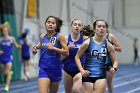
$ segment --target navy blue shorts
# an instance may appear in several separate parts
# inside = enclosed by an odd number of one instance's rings
[[[69,71],[63,70],[72,77],[76,77],[74,76],[80,72],[81,71]]]
[[[30,58],[30,56],[22,56],[22,59],[25,60],[29,60]]]
[[[38,78],[48,78],[52,81],[50,82],[57,82],[61,81],[62,77],[62,69],[61,68],[59,69],[52,69],[44,68],[40,68],[39,71]]]
[[[6,56],[3,57],[2,55],[0,58],[0,63],[3,64],[12,63],[12,61],[13,57],[11,56],[4,57]]]

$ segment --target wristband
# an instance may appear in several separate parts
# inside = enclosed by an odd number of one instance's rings
[[[33,50],[35,47],[37,50],[37,46],[33,46]]]

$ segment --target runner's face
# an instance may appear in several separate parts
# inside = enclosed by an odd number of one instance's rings
[[[96,23],[95,32],[96,34],[102,36],[106,34],[107,33],[107,29],[106,25],[104,21],[97,21]]]
[[[3,37],[4,36],[9,35],[9,32],[7,27],[4,27],[2,30]]]
[[[79,34],[83,27],[83,25],[82,21],[78,20],[74,20],[71,27],[73,32],[74,33]]]
[[[48,32],[49,31],[55,31],[56,29],[56,19],[52,17],[49,17],[51,18],[47,18],[49,19],[47,20],[45,25]]]

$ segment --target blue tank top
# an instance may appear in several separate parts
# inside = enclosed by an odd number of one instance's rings
[[[23,40],[22,49],[22,57],[30,57],[30,47],[27,43],[27,39],[23,39],[22,42]]]
[[[74,42],[74,48],[70,48],[69,51],[69,56],[66,57],[64,61],[64,70],[69,71],[79,71],[78,67],[76,65],[75,60],[75,56],[80,46],[84,41],[84,39],[82,35],[80,35],[80,37],[78,41]],[[85,55],[82,55],[80,59],[81,60],[81,64],[83,65],[85,61]],[[68,37],[68,41],[67,46],[72,42],[73,42],[70,34]]]
[[[97,44],[92,37],[91,39],[90,37],[90,41],[88,49],[86,51],[86,58],[84,68],[85,69],[89,71],[90,71],[89,77],[97,77],[106,76],[106,64],[105,66],[107,51],[107,43],[105,39],[102,44]]]
[[[106,62],[105,64],[111,66],[112,66],[112,62],[108,51],[107,55]],[[107,34],[106,39],[108,41],[111,43],[109,40],[109,34]]]
[[[46,34],[42,39],[41,44],[41,49],[40,54],[41,52],[40,56],[39,65],[40,68],[52,68],[57,69],[58,68],[62,68],[62,65],[60,59],[60,54],[53,50],[50,50],[46,48],[46,44],[49,43],[51,43],[53,46],[61,49],[62,47],[58,41],[57,37],[58,39],[58,33],[55,33],[52,37],[48,37]]]
[[[0,47],[3,52],[4,50],[4,52],[1,56],[0,54],[1,58],[4,58],[8,56],[11,56],[12,54],[13,45],[13,41],[11,39],[5,40],[3,39],[0,43]]]

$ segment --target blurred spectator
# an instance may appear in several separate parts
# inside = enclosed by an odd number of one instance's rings
[[[135,37],[133,45],[134,51],[134,59],[133,63],[136,65],[138,65],[139,60],[138,47],[138,39],[136,38]]]
[[[25,77],[24,75],[25,82],[26,81],[30,79],[29,72],[29,68],[30,54],[30,49],[32,46],[32,41],[31,40],[26,38],[28,33],[25,32],[21,34],[20,41],[21,47],[22,45],[21,52],[21,56],[24,66],[23,70],[24,72]]]
[[[10,22],[5,22],[4,24],[0,25],[0,30],[2,37],[0,39],[0,63],[2,71],[6,77],[6,82],[4,90],[7,92],[9,91],[10,82],[12,77],[11,76],[13,72],[11,71],[12,67],[12,62],[13,64],[12,60],[13,62],[12,55],[13,45],[17,46],[15,47],[17,48],[21,48],[21,46],[17,44],[17,43],[14,37],[12,36],[10,36],[11,29],[9,23]]]

